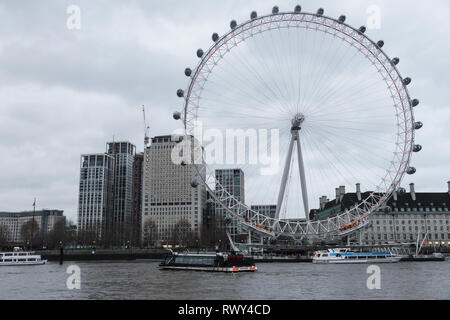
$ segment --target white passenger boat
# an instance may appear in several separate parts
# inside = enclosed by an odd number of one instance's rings
[[[338,248],[336,249],[330,249],[326,250],[316,251],[312,260],[313,263],[334,263],[338,264],[353,263],[371,263],[375,264],[382,263],[387,263],[400,262],[401,256],[394,254],[390,252],[356,252],[352,251],[348,248]]]
[[[48,260],[42,260],[40,255],[35,254],[34,252],[28,251],[16,251],[12,252],[0,252],[0,266],[7,266],[30,265],[40,265],[45,264]]]

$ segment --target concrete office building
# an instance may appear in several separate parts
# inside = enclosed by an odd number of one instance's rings
[[[142,235],[143,243],[146,244],[149,237],[156,237],[157,242],[162,243],[171,241],[173,228],[181,221],[187,222],[190,226],[189,231],[199,238],[201,233],[203,214],[206,198],[206,192],[204,186],[201,182],[201,178],[197,177],[197,171],[193,164],[175,164],[172,160],[172,151],[177,144],[183,142],[183,136],[174,137],[168,136],[158,136],[151,139],[151,145],[144,151],[142,214]],[[201,163],[199,171],[203,178],[205,174],[205,166]],[[193,188],[191,184],[194,179],[199,184]],[[155,230],[149,231],[149,225],[153,226]]]

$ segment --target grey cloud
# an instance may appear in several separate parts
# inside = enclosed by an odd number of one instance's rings
[[[130,140],[142,151],[143,129],[140,105],[147,104],[152,135],[169,133],[181,125],[171,119],[172,110],[181,109],[181,101],[175,95],[176,89],[186,87],[187,81],[182,71],[188,66],[193,67],[198,60],[195,55],[196,49],[210,47],[212,31],[221,34],[228,30],[229,20],[245,21],[253,8],[260,14],[268,12],[275,3],[282,9],[292,9],[298,1],[128,1],[85,1],[39,1],[1,2],[0,7],[0,146],[2,151],[0,159],[0,210],[17,210],[30,209],[33,197],[38,197],[38,206],[64,209],[71,219],[76,219],[79,156],[83,153],[104,151],[106,140]],[[367,31],[372,38],[385,40],[385,50],[391,56],[399,56],[402,74],[414,78],[410,88],[411,94],[421,100],[415,116],[426,125],[417,134],[417,141],[424,146],[423,152],[414,155],[413,163],[418,169],[416,176],[405,178],[405,184],[413,181],[417,183],[417,190],[440,190],[445,188],[450,160],[448,148],[450,109],[448,97],[450,45],[445,35],[450,25],[448,14],[450,5],[445,1],[418,2],[413,5],[408,1],[302,1],[303,10],[314,11],[321,6],[325,8],[325,13],[337,17],[344,12],[349,23],[357,26],[366,22],[366,8],[373,3],[381,7],[382,29]],[[81,7],[82,29],[70,31],[66,27],[66,7],[72,3]],[[428,19],[424,12],[430,12],[434,18]]]

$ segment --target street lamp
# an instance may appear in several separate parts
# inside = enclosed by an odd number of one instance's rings
[[[63,263],[63,245],[62,241],[59,241],[60,251],[60,265],[64,264]]]

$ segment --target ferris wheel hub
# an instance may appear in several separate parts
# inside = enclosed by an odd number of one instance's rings
[[[293,118],[291,122],[292,124],[291,131],[297,131],[301,129],[301,124],[304,122],[305,118],[303,114],[299,113],[297,114],[296,114],[294,118]]]

